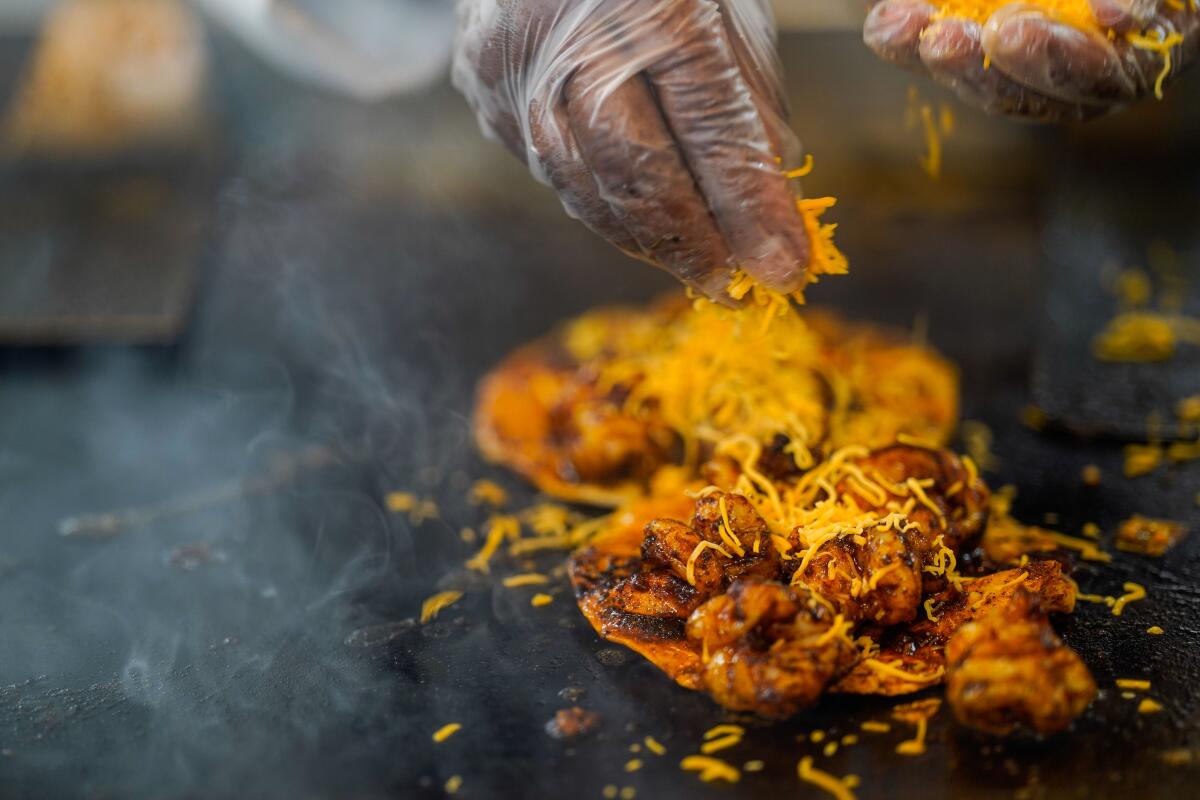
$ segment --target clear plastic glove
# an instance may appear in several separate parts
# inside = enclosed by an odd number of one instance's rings
[[[461,0],[453,80],[473,106],[485,131],[522,158],[536,177],[554,187],[568,212],[626,252],[665,269],[709,297],[721,297],[734,267],[740,267],[768,287],[787,292],[802,286],[811,248],[785,170],[798,164],[799,144],[788,126],[774,39],[774,23],[768,0]]]
[[[1171,48],[1169,81],[1200,52],[1200,13],[1191,9],[1190,0],[1088,0],[1100,27],[1079,27],[1030,2],[1011,2],[998,8],[985,22],[955,17],[935,18],[938,6],[925,0],[876,0],[864,26],[864,42],[884,60],[924,71],[953,90],[966,102],[994,113],[1047,122],[1090,118],[1111,109],[1155,94],[1166,64],[1164,54],[1133,45],[1128,36],[1140,34],[1151,40],[1170,41],[1176,33],[1182,38]]]

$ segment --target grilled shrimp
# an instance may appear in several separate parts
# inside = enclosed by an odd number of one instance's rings
[[[846,636],[840,620],[805,587],[789,587],[776,582],[735,581],[725,593],[710,600],[690,615],[686,635],[702,649],[704,687],[722,706],[772,717],[786,717],[815,702],[829,682],[849,668],[857,657],[857,649]]]
[[[957,719],[964,724],[992,734],[1006,735],[1021,726],[1043,734],[1064,730],[1086,708],[1096,694],[1096,684],[1080,657],[1053,632],[1038,596],[1021,587],[1005,604],[994,606],[986,616],[962,626],[946,646],[948,674],[946,696]]]

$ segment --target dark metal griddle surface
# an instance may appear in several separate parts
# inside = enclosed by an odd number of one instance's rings
[[[605,785],[635,786],[639,797],[817,796],[796,778],[796,761],[811,753],[824,770],[861,776],[860,797],[1193,797],[1200,770],[1163,764],[1163,750],[1199,747],[1200,544],[1193,538],[1160,561],[1121,555],[1103,570],[1080,566],[1084,590],[1117,594],[1124,579],[1144,582],[1150,595],[1118,618],[1087,604],[1060,628],[1093,669],[1103,693],[1072,733],[1045,742],[982,740],[936,716],[927,755],[903,758],[893,751],[908,730],[862,735],[861,721],[887,718],[887,700],[832,698],[786,724],[749,721],[746,741],[726,757],[767,763],[735,787],[705,786],[676,766],[709,726],[731,718],[704,697],[679,689],[637,657],[598,639],[575,609],[560,571],[551,585],[552,605],[531,609],[528,594],[462,569],[472,550],[457,534],[484,516],[462,499],[471,478],[493,476],[526,503],[529,492],[473,455],[467,423],[475,380],[509,349],[596,303],[646,300],[671,285],[664,277],[621,259],[570,222],[495,149],[481,144],[459,102],[446,86],[387,108],[359,110],[279,83],[232,50],[224,56],[227,110],[240,150],[221,192],[204,293],[188,335],[174,347],[2,351],[0,359],[0,795],[7,797],[438,796],[450,775],[462,775],[461,797],[601,797]],[[937,187],[837,143],[839,127],[859,118],[865,85],[882,99],[878,116],[900,120],[906,78],[875,64],[849,38],[789,39],[784,52],[796,80],[820,70],[831,76],[797,100],[825,116],[799,115],[814,150],[833,154],[809,191],[843,189],[839,215],[856,274],[818,287],[811,296],[855,316],[906,326],[923,314],[933,342],[962,365],[966,416],[992,425],[1000,461],[992,481],[1020,485],[1017,515],[1033,523],[1052,511],[1067,532],[1093,520],[1107,530],[1133,512],[1175,517],[1198,527],[1196,466],[1121,481],[1119,444],[1030,431],[1017,424],[1034,351],[1042,301],[1036,193],[1051,191],[1070,204],[1071,191],[1039,182],[998,188],[986,178],[953,178],[973,165],[951,159],[947,182]],[[108,541],[69,541],[56,533],[63,517],[132,507],[158,510]],[[604,715],[598,732],[572,742],[554,740],[542,728],[556,710],[577,704]],[[383,509],[383,495],[398,488],[434,496],[442,515],[419,526]],[[1065,143],[1051,134],[990,157],[1020,155],[1027,175],[1058,158]],[[1146,717],[1112,688],[1115,677],[1146,677],[1165,710]],[[426,627],[413,621],[425,596],[449,586],[466,590],[465,598]],[[649,734],[669,751],[627,774],[628,746]],[[861,742],[826,759],[805,735],[817,728],[832,738],[860,732]],[[1085,489],[1077,476],[1088,462],[1104,469],[1103,487]],[[429,735],[454,720],[465,728],[440,746]],[[966,115],[962,147],[988,123]],[[498,575],[525,567],[501,560]],[[555,570],[558,554],[535,564]]]

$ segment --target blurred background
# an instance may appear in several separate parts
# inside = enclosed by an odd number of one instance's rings
[[[644,301],[674,287],[670,279],[622,256],[564,215],[555,197],[497,145],[486,141],[446,76],[454,16],[445,0],[70,0],[5,0],[0,10],[0,795],[253,795],[437,793],[452,772],[485,798],[527,780],[544,796],[607,783],[595,759],[578,759],[540,733],[565,688],[585,686],[614,722],[681,730],[713,709],[630,662],[594,660],[599,646],[559,585],[554,608],[541,615],[460,567],[473,548],[457,534],[481,519],[461,498],[470,480],[485,475],[519,486],[478,462],[469,440],[473,385],[506,351],[595,304]],[[1184,348],[1167,364],[1097,364],[1089,343],[1115,311],[1110,275],[1167,252],[1180,275],[1195,276],[1200,262],[1200,75],[1193,73],[1156,101],[1086,125],[1046,130],[981,116],[933,85],[876,61],[861,44],[857,2],[781,2],[782,46],[795,127],[817,163],[804,192],[841,198],[832,213],[853,274],[814,286],[809,302],[920,333],[961,365],[965,414],[995,431],[995,483],[1020,483],[1019,515],[1106,524],[1138,510],[1196,523],[1196,465],[1083,495],[1073,479],[1088,462],[1118,476],[1123,442],[1145,439],[1148,414],[1171,418],[1176,400],[1200,392],[1197,348]],[[1152,776],[1159,762],[1138,752],[1195,735],[1195,685],[1167,727],[1105,744],[1009,758],[935,731],[930,760],[879,767],[875,772],[950,792],[994,784],[1008,797],[1033,775],[1053,787],[1106,774],[1110,757]],[[1183,686],[1191,670],[1101,627],[1081,646],[1100,678],[1151,661]],[[419,628],[411,619],[424,596],[452,584],[470,589],[444,627]],[[451,719],[476,722],[489,734],[468,753],[433,753],[428,733]],[[921,168],[928,144],[913,109],[949,109],[939,179]],[[419,523],[387,511],[381,498],[396,489],[436,498],[441,515]],[[1047,412],[1058,433],[1042,437],[1016,421],[1030,403]],[[1167,594],[1158,621],[1194,612],[1195,591]],[[645,791],[669,794],[678,775],[639,774]],[[793,786],[794,758],[761,778]],[[1193,546],[1166,584],[1196,568]],[[838,773],[870,769],[848,754]],[[1114,724],[1101,716],[1086,723],[1095,735]],[[1186,283],[1186,308],[1196,314],[1194,282]]]

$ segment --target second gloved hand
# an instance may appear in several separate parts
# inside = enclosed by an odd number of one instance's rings
[[[709,297],[721,295],[734,268],[741,267],[768,287],[787,292],[803,285],[811,247],[784,170],[797,165],[799,145],[787,124],[769,0],[459,0],[460,27],[454,67],[454,81],[473,106],[485,130],[524,160],[536,177],[554,186],[568,212],[628,253],[666,269]]]
[[[1168,81],[1195,58],[1200,48],[1200,16],[1192,0],[1068,0],[1052,11],[1046,2],[991,2],[987,0],[876,0],[864,27],[864,41],[883,59],[924,71],[951,88],[966,102],[995,113],[1047,122],[1090,118],[1111,109],[1156,94],[1169,62]],[[1170,61],[1155,45],[1169,43]]]

